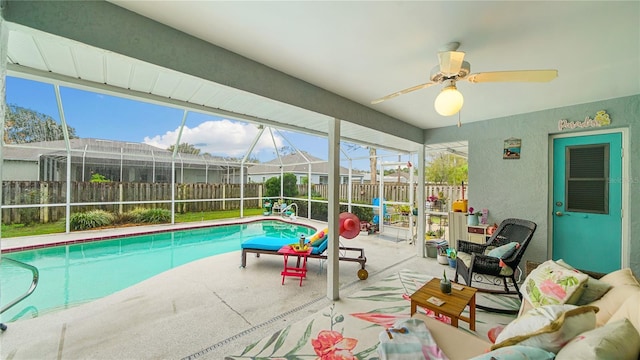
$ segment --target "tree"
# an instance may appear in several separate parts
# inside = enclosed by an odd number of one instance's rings
[[[5,126],[4,141],[8,144],[19,144],[46,141],[64,140],[64,134],[62,124],[57,123],[51,116],[15,105],[8,105],[5,117]],[[79,138],[75,134],[75,129],[67,125],[69,138]]]
[[[368,145],[367,147],[369,151],[370,171],[370,184],[377,184],[377,149]],[[363,146],[355,144],[346,144],[347,150],[350,151],[354,151],[358,149],[363,148]]]
[[[288,197],[294,197],[298,195],[297,180],[296,176],[292,173],[283,173],[283,196]],[[265,183],[265,197],[279,197],[280,193],[281,177],[270,177]]]
[[[296,152],[294,148],[285,145],[279,148],[277,154],[279,154],[281,156],[285,156],[293,154]]]
[[[190,154],[195,155],[199,155],[201,150],[196,148],[194,145],[186,143],[182,143],[178,145],[177,152],[180,153]],[[175,147],[175,145],[171,145],[167,150],[173,152]]]
[[[370,177],[371,175],[370,182],[372,184],[376,184],[377,182],[377,152],[376,148],[372,147],[369,147],[370,165]]]
[[[431,161],[425,170],[425,177],[428,182],[443,184],[454,185],[459,184],[463,181],[468,182],[468,164],[466,159],[455,155],[441,153],[433,157]]]

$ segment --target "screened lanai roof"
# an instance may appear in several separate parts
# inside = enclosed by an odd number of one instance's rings
[[[293,154],[283,155],[278,159],[274,159],[265,163],[255,164],[248,169],[248,174],[252,175],[263,174],[270,174],[277,170],[278,172],[281,165],[284,172],[304,172],[308,171],[308,164],[312,164],[313,173],[318,173],[329,174],[329,163],[325,160],[315,157],[311,154],[298,152]],[[344,175],[349,173],[349,169],[341,166],[340,169],[340,174]]]
[[[15,24],[10,24],[8,48],[8,74],[19,77],[149,102],[200,112],[233,118],[316,135],[326,135],[331,117],[193,76],[57,36]],[[343,122],[341,130],[342,139],[358,144],[375,146],[407,153],[418,151],[418,143],[349,122]]]
[[[75,138],[69,140],[71,154],[75,156],[88,156],[94,159],[112,159],[119,162],[123,153],[128,159],[136,158],[141,160],[171,162],[172,152],[165,149],[158,148],[147,144],[85,138]],[[10,160],[37,160],[40,156],[57,157],[66,157],[66,145],[64,139],[55,141],[33,142],[23,145],[14,145],[3,150],[3,158]],[[200,155],[177,152],[178,160],[188,165],[195,165],[204,164],[223,167],[239,162],[205,154]]]

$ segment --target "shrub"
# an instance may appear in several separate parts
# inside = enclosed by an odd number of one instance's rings
[[[128,213],[127,215],[133,222],[138,223],[165,223],[171,221],[171,214],[170,210],[158,208],[150,209],[140,208],[136,208]]]
[[[288,197],[294,197],[298,195],[298,188],[296,184],[297,180],[296,176],[292,173],[283,173],[283,196]],[[280,197],[280,188],[281,182],[280,177],[273,177],[268,179],[265,183],[265,196],[269,197],[276,198]]]
[[[367,207],[361,207],[354,204],[352,204],[352,213],[356,215],[362,221],[364,221],[371,222],[373,218],[373,208]],[[348,207],[346,205],[342,205],[341,208],[341,212],[343,211],[347,211]]]
[[[157,208],[153,209],[147,209],[142,219],[142,223],[165,223],[171,221],[171,211],[166,209]]]
[[[94,183],[97,182],[109,182],[112,181],[108,179],[104,176],[98,173],[94,173],[91,177],[90,182]]]
[[[143,208],[134,208],[134,209],[122,215],[123,218],[128,218],[129,220],[127,221],[134,223],[138,223],[142,222],[142,220],[143,216],[147,209]]]
[[[92,211],[77,213],[72,214],[70,218],[70,226],[72,230],[84,230],[110,225],[115,219],[114,215],[106,211],[102,210],[92,210]]]
[[[132,212],[127,212],[123,213],[114,215],[114,223],[119,224],[123,224],[136,223],[135,218]]]

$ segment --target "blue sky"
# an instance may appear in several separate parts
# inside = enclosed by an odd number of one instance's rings
[[[176,141],[179,127],[183,116],[183,110],[61,86],[60,91],[65,117],[69,126],[74,128],[78,137],[143,143],[166,149]],[[243,157],[258,133],[258,127],[254,124],[189,111],[181,140],[213,155],[239,157]],[[24,79],[6,76],[6,100],[8,104],[24,107],[50,116],[59,122],[60,118],[53,85]],[[301,133],[282,131],[274,133],[277,147],[290,146],[283,136],[297,148],[321,159],[327,159],[328,146],[327,139]],[[264,162],[276,158],[273,141],[266,130],[251,155]],[[369,169],[368,159],[358,161],[354,161],[354,168],[365,170]],[[369,151],[363,148],[349,153],[351,157],[366,157]]]

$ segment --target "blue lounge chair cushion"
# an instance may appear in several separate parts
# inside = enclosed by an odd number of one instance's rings
[[[317,255],[321,254],[327,249],[328,245],[328,238],[326,235],[323,241],[319,244],[316,246],[314,246],[313,245],[311,254]]]
[[[241,244],[241,248],[245,248],[265,250],[271,250],[275,251],[279,250],[282,246],[294,243],[297,243],[297,240],[288,238],[271,237],[267,236],[261,237],[256,237],[249,239],[245,241]]]
[[[286,238],[280,238],[274,237],[265,236],[261,237],[256,237],[249,239],[245,241],[241,244],[241,248],[277,251],[285,245],[292,244],[298,242],[294,239]],[[328,245],[328,238],[325,236],[325,240],[320,243],[316,246],[313,246],[311,254],[316,254],[314,255],[322,254],[326,249]]]

